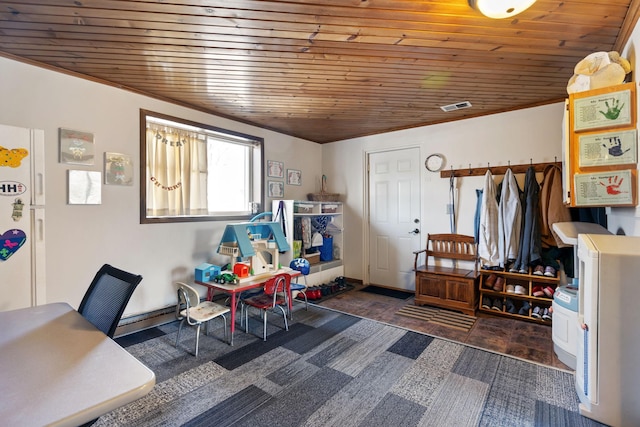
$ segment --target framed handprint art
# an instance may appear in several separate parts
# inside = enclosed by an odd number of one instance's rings
[[[635,206],[636,181],[635,174],[630,170],[619,170],[607,172],[581,174],[575,175],[576,206]]]
[[[635,83],[625,83],[619,85],[570,94],[567,104],[569,113],[566,120],[566,127],[568,134],[565,144],[564,170],[567,192],[564,196],[565,203],[572,207],[637,206],[637,143],[636,92]]]
[[[626,129],[624,130],[617,130],[601,133],[592,133],[580,135],[578,137],[579,168],[606,166],[617,165],[629,165],[637,163],[637,129]]]
[[[572,123],[574,132],[579,132],[596,129],[635,125],[635,85],[632,83],[620,85],[572,94],[572,104],[573,118]]]

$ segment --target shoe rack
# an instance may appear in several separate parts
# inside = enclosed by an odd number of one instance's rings
[[[544,309],[550,309],[553,301],[553,294],[559,283],[559,278],[540,275],[516,273],[512,272],[488,270],[481,270],[479,284],[479,305],[478,309],[482,312],[510,317],[542,324],[551,325],[552,319],[543,319]],[[508,298],[513,303],[516,312],[510,312],[507,302]],[[540,319],[536,317],[535,307],[540,307],[539,312]],[[487,298],[490,302],[486,309]],[[540,296],[533,295],[541,292]],[[548,293],[543,293],[546,288]],[[552,316],[549,311],[548,316]]]

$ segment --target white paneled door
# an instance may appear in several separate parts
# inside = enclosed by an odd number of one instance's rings
[[[369,154],[369,269],[369,283],[392,288],[414,291],[415,287],[415,276],[413,271],[414,251],[421,247],[420,200],[420,155],[419,148],[408,148]]]

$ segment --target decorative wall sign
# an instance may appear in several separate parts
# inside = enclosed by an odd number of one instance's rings
[[[287,184],[292,185],[301,185],[301,170],[287,169]]]
[[[267,176],[269,177],[280,178],[284,178],[284,164],[285,163],[277,161],[269,160],[267,162]]]
[[[284,183],[280,181],[269,181],[268,184],[268,197],[273,198],[283,198],[284,196]]]
[[[84,165],[94,165],[94,135],[90,133],[61,128],[59,130],[59,161],[62,163]]]
[[[601,128],[633,125],[632,108],[633,108],[632,99],[632,89],[625,89],[618,91],[611,91],[597,95],[585,97],[574,96],[573,103],[574,131],[576,132]]]
[[[68,170],[68,204],[92,204],[94,205],[101,204],[101,172],[77,170]]]
[[[579,167],[588,167],[618,165],[637,164],[637,133],[636,129],[629,129],[595,134],[581,135],[578,137],[579,153]]]
[[[104,165],[105,185],[122,185],[129,186],[133,185],[133,163],[130,156],[124,154],[104,152]]]
[[[576,206],[602,206],[633,205],[635,201],[634,196],[633,176],[630,170],[624,170],[620,171],[616,171],[586,174],[576,174],[574,177],[575,182],[576,202]]]

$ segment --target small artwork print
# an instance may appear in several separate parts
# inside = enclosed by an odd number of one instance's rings
[[[133,185],[133,164],[130,156],[119,153],[113,153],[105,152],[104,166],[105,170],[105,185],[118,185],[129,186]]]
[[[97,205],[101,204],[101,173],[95,171],[73,170],[68,170],[68,204],[73,205]]]
[[[284,166],[283,162],[268,160],[267,163],[267,176],[269,177],[280,178],[284,178]]]
[[[60,128],[59,133],[60,144],[59,161],[62,163],[84,165],[94,165],[94,137],[92,133]]]
[[[637,133],[636,129],[628,129],[603,133],[583,135],[579,136],[578,140],[579,146],[579,167],[595,167],[615,165],[637,164]]]
[[[279,181],[269,181],[268,184],[268,197],[273,198],[283,198],[284,196],[284,183]]]
[[[287,169],[287,184],[292,185],[301,185],[301,170]]]

